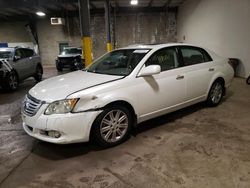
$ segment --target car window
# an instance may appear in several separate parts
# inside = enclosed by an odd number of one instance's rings
[[[203,50],[199,48],[191,47],[181,47],[180,49],[182,54],[184,66],[185,64],[186,66],[198,64],[211,61],[212,60],[210,56]]]
[[[108,53],[99,59],[98,59],[91,65],[85,70],[88,72],[92,72],[102,74],[108,74],[113,75],[126,76],[130,74],[142,59],[150,50],[148,49],[124,49],[120,50],[116,50],[109,53]]]
[[[61,55],[74,54],[82,54],[82,52],[81,48],[68,48],[64,49],[61,53]]]
[[[13,55],[11,51],[0,51],[0,59],[7,59],[12,57],[12,55]]]
[[[34,51],[30,49],[26,49],[26,54],[28,54],[28,57],[32,57],[34,55]]]
[[[24,57],[27,57],[25,58],[30,57],[34,55],[34,51],[30,49],[22,49],[23,53],[24,53]]]
[[[161,67],[161,71],[164,71],[176,68],[180,66],[178,59],[177,53],[175,48],[165,48],[167,49],[162,49],[153,54],[147,61],[145,64],[145,66],[154,65],[160,65]]]
[[[19,56],[21,58],[25,58],[25,54],[23,50],[21,49],[17,49],[15,52],[15,56]]]

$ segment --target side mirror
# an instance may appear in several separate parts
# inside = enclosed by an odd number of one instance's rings
[[[17,61],[21,59],[21,57],[19,56],[14,56],[14,61]]]
[[[158,65],[149,65],[151,66],[144,67],[142,68],[138,75],[138,77],[149,76],[156,75],[154,74],[159,74],[161,71],[161,67]]]

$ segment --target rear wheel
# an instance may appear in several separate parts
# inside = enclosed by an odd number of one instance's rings
[[[95,142],[99,145],[103,147],[109,147],[117,145],[123,142],[129,137],[132,124],[132,118],[131,114],[128,109],[122,106],[114,105],[113,106],[107,107],[96,119],[93,125],[93,129],[92,131],[94,139]]]
[[[42,80],[43,70],[41,66],[37,66],[35,76],[34,77],[37,82],[40,82]]]
[[[217,106],[221,101],[223,96],[224,84],[220,81],[218,80],[213,83],[208,95],[207,102],[209,106]]]
[[[3,83],[2,87],[5,89],[13,91],[17,89],[18,85],[18,79],[17,74],[13,71],[11,71],[7,76],[4,83]]]
[[[249,76],[246,81],[247,84],[250,85],[250,76]]]

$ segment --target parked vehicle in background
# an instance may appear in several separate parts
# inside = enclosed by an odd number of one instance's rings
[[[16,90],[20,82],[27,78],[32,77],[38,82],[42,80],[43,69],[39,55],[36,54],[32,49],[26,48],[21,48],[17,47],[15,48],[0,48],[0,86],[5,89],[12,90]]]
[[[65,68],[69,68],[72,70],[78,70],[83,69],[84,65],[83,67],[84,60],[82,56],[82,50],[81,48],[73,47],[68,47],[64,48],[60,55],[57,56],[56,61],[56,67],[58,71],[62,71]]]
[[[205,101],[211,106],[216,106],[220,103],[225,91],[230,85],[232,81],[234,73],[232,68],[229,64],[227,58],[222,58],[210,51],[199,47],[185,44],[174,43],[172,44],[150,45],[137,45],[115,50],[104,55],[98,59],[91,65],[84,70],[66,74],[45,80],[32,88],[28,93],[23,103],[22,113],[23,125],[24,130],[30,135],[38,139],[53,143],[63,144],[77,142],[85,142],[92,138],[99,144],[103,146],[114,146],[124,141],[129,137],[131,129],[136,124],[161,115],[172,112],[199,102]]]

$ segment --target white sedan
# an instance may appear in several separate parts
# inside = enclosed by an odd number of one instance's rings
[[[53,143],[62,144],[80,142],[87,142],[92,138],[99,144],[103,146],[114,146],[124,141],[129,137],[131,130],[136,124],[147,120],[191,105],[205,100],[211,106],[215,106],[219,104],[224,94],[227,87],[229,87],[233,78],[233,71],[226,58],[222,58],[210,51],[191,45],[174,43],[172,44],[148,45],[136,45],[115,50],[102,56],[86,69],[51,78],[37,84],[29,91],[24,100],[22,110],[23,128],[29,135],[41,140]]]

